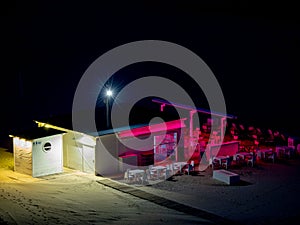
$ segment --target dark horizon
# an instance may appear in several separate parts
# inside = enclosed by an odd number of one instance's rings
[[[246,123],[279,130],[300,136],[300,116],[299,95],[297,77],[300,71],[297,58],[300,48],[299,16],[294,4],[282,3],[253,3],[249,1],[231,1],[225,3],[221,1],[204,1],[200,3],[184,3],[175,1],[171,4],[167,3],[144,2],[120,4],[88,2],[84,3],[72,2],[53,3],[49,1],[37,2],[19,2],[14,6],[7,7],[3,16],[4,28],[8,31],[5,35],[6,44],[3,74],[1,78],[1,122],[0,136],[6,136],[9,129],[27,126],[32,123],[32,119],[71,113],[74,94],[79,80],[91,63],[108,50],[129,42],[148,39],[169,41],[184,46],[199,55],[212,70],[222,89],[225,99],[228,113],[233,114]],[[207,101],[201,92],[183,72],[169,66],[152,63],[141,63],[124,68],[114,75],[114,83],[119,85],[120,89],[131,81],[141,76],[155,75],[168,77],[181,85],[190,94],[198,107],[207,108]]]

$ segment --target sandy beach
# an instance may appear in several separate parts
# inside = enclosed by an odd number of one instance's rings
[[[103,178],[88,174],[66,169],[63,174],[52,175],[41,178],[33,178],[29,176],[13,172],[11,166],[13,162],[12,154],[1,149],[0,156],[0,224],[104,224],[210,224],[208,221],[169,209],[147,201],[120,192],[104,186],[95,181]]]
[[[116,224],[213,224],[213,222],[170,209],[99,184],[97,181],[105,178],[66,169],[64,173],[60,174],[37,178],[13,172],[12,168],[13,162],[12,153],[1,149],[0,154],[0,224]],[[139,189],[196,208],[200,209],[242,224],[297,224],[299,214],[300,166],[300,159],[291,159],[272,163],[259,161],[256,167],[231,168],[230,170],[239,174],[241,179],[239,184],[232,186],[227,185],[212,178],[212,168],[193,175],[182,175],[174,176],[169,180],[150,185],[132,185]]]
[[[236,185],[230,186],[212,178],[212,169],[210,168],[194,176],[188,175],[174,176],[171,181],[166,181],[147,187],[140,187],[148,192],[174,200],[218,215],[234,221],[240,222],[242,224],[298,224],[297,220],[300,214],[299,208],[300,172],[300,165],[299,158],[295,160],[282,161],[275,163],[258,162],[258,164],[255,168],[249,167],[233,168],[229,170],[240,175],[241,182]]]

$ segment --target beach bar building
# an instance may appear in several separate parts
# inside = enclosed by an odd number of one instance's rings
[[[116,130],[106,131],[107,134],[102,134],[97,137],[95,152],[95,165],[96,173],[102,175],[108,175],[123,172],[129,168],[136,168],[147,167],[151,165],[162,163],[169,160],[175,161],[184,160],[184,144],[179,145],[179,138],[181,135],[181,130],[186,128],[184,121],[186,120],[186,118],[157,124],[139,126],[131,129],[129,128],[122,128]],[[151,133],[154,138],[146,142],[140,142],[136,141],[136,137],[142,140],[148,137]]]
[[[39,127],[11,135],[13,140],[14,166],[15,171],[36,177],[54,174],[63,172],[64,167],[98,175],[108,175],[123,172],[128,168],[139,168],[159,163],[161,163],[166,160],[174,160],[172,161],[184,160],[184,140],[180,146],[179,141],[181,130],[186,128],[184,121],[187,119],[181,119],[159,124],[147,125],[138,125],[131,129],[127,127],[112,130],[108,130],[94,134],[85,134],[46,123],[36,121]],[[148,142],[141,145],[135,141],[135,138],[144,139],[152,133],[155,137]],[[127,146],[135,146],[131,148]]]
[[[128,169],[141,168],[145,168],[151,165],[158,165],[173,162],[188,161],[192,159],[198,163],[200,162],[200,153],[201,149],[195,145],[199,145],[198,139],[199,135],[196,128],[194,138],[195,142],[194,147],[191,152],[189,129],[184,122],[188,119],[184,118],[163,123],[120,128],[104,131],[94,134],[86,134],[78,132],[46,123],[36,121],[39,127],[18,134],[12,135],[13,139],[14,161],[14,171],[38,177],[63,172],[64,168],[68,168],[98,175],[110,175],[122,173]],[[220,154],[226,152],[226,155],[234,155],[238,150],[239,142],[235,142],[214,144],[210,143],[206,143],[204,147],[209,147],[204,156],[209,160],[213,157],[218,155],[215,149],[221,148]],[[139,143],[136,138],[143,140],[147,139],[151,134],[152,136],[148,141]],[[206,149],[202,148],[202,152]]]
[[[239,141],[225,143],[220,141],[220,137],[224,135],[226,124],[226,118],[234,118],[234,116],[216,113],[212,113],[220,118],[220,127],[219,132],[216,132],[214,140],[209,139],[209,143],[201,144],[200,137],[201,129],[193,127],[193,115],[198,112],[203,114],[212,114],[211,112],[201,109],[196,109],[174,103],[171,104],[154,98],[153,102],[161,104],[161,111],[165,106],[170,105],[190,111],[190,119],[184,118],[157,124],[145,125],[137,125],[129,127],[117,128],[110,130],[106,130],[94,133],[84,133],[72,130],[70,127],[66,128],[48,123],[36,121],[38,131],[29,131],[24,133],[12,135],[15,161],[15,171],[23,173],[29,174],[35,177],[53,174],[63,172],[64,167],[98,175],[106,175],[122,173],[129,168],[145,168],[151,165],[156,165],[173,162],[186,162],[193,159],[198,165],[203,155],[211,163],[212,158],[221,154],[232,156],[239,150]],[[184,123],[189,120],[189,127]],[[144,140],[139,142],[137,139]]]

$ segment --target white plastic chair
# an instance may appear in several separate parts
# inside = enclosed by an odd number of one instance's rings
[[[156,175],[158,175],[156,170],[152,169],[153,165],[150,165],[149,168],[150,179],[153,180],[158,179],[158,176]]]
[[[250,156],[246,156],[245,159],[245,160],[248,166],[251,162],[251,167],[253,167],[255,163],[256,159],[256,154],[251,152],[251,158]]]
[[[142,184],[148,183],[149,182],[148,177],[147,171],[148,170],[144,171],[143,176],[142,174],[141,180]]]
[[[212,159],[212,164],[211,162],[212,168],[213,170],[217,168],[221,168],[221,164],[220,160],[216,159],[215,155]]]
[[[274,164],[275,160],[275,153],[273,152],[271,153],[266,153],[265,156],[265,160],[267,160],[271,159]]]
[[[133,175],[130,175],[130,169],[127,169],[124,173],[124,180],[127,181],[131,182],[134,178]]]

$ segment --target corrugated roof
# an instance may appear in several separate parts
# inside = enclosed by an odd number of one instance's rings
[[[92,133],[88,133],[89,135],[93,136],[97,137],[95,136],[100,136],[116,133],[123,131],[124,131],[137,128],[148,126],[148,124],[137,124],[139,125],[134,125],[121,127],[112,129],[105,130]]]

